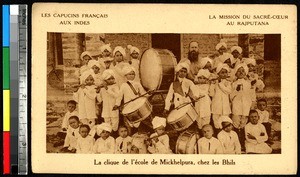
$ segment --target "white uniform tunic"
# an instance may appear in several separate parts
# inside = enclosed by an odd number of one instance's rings
[[[261,123],[265,123],[269,122],[269,112],[266,110],[262,111],[258,109],[255,110],[258,112],[259,118],[258,122]]]
[[[269,146],[264,142],[268,140],[268,136],[265,129],[264,125],[263,125],[259,123],[255,125],[251,123],[249,123],[245,126],[245,130],[246,142],[245,140],[246,153],[261,153],[265,154],[270,153],[272,152],[272,148],[269,147]],[[247,135],[250,134],[256,138],[254,139],[249,139]]]
[[[241,146],[239,140],[239,139],[236,132],[234,131],[227,132],[223,130],[217,135],[217,136],[223,147],[224,153],[225,154],[241,154]]]
[[[125,138],[123,138],[119,136],[116,140],[116,148],[115,153],[118,154],[128,154],[130,151],[132,139],[130,136],[128,136]]]
[[[174,85],[173,87],[174,82],[170,85],[168,93],[165,100],[165,109],[168,110],[169,110],[171,105],[172,99],[173,99],[175,107],[175,108],[185,103],[190,102],[191,102],[189,95],[190,91],[193,95],[197,92],[195,90],[196,88],[194,84],[191,80],[184,78],[179,78],[179,82],[181,83],[181,87],[183,92],[183,95],[182,95],[178,93],[174,92]]]
[[[251,85],[249,81],[250,80],[241,79],[237,79],[239,80],[234,81],[232,85],[233,89],[233,91],[230,96],[232,101],[232,112],[235,116],[236,115],[248,116],[252,103],[256,99],[251,90]],[[241,88],[238,92],[236,89],[238,85],[241,85]]]
[[[172,152],[170,148],[169,141],[169,136],[165,134],[166,135],[159,136],[158,139],[160,141],[156,142],[153,139],[152,142],[152,146],[148,146],[148,151],[152,154],[171,154]],[[154,134],[151,134],[150,138],[155,137],[153,136],[157,136],[157,133],[152,133]]]
[[[231,82],[225,79],[222,79],[220,83],[212,84],[211,85],[210,90],[211,88],[212,102],[212,112],[213,114],[222,115],[229,115],[231,112],[230,104],[229,99],[229,95],[232,91],[232,89]]]
[[[106,86],[108,87],[107,91],[105,88],[101,88],[99,95],[98,93],[97,95],[97,99],[100,103],[103,102],[102,118],[103,117],[119,117],[119,111],[117,110],[112,110],[116,102],[116,100],[119,94],[119,89],[117,85],[115,84],[111,85]]]
[[[80,136],[77,140],[76,154],[77,153],[88,154],[93,153],[93,148],[95,140],[94,139],[92,136],[88,135],[88,136],[84,138]]]
[[[80,136],[81,137],[79,133],[79,127],[76,129],[71,128],[73,127],[69,127],[67,131],[67,134],[65,138],[64,145],[63,147],[68,147],[68,150],[76,149],[77,144],[77,140]]]
[[[211,139],[208,139],[204,137],[203,137],[198,140],[198,153],[201,154],[221,154],[223,153],[223,149],[220,141],[214,137],[210,138]]]
[[[77,92],[74,93],[73,97],[74,99],[78,104],[79,119],[95,119],[97,118],[96,113],[96,104],[95,106],[96,98],[96,86],[94,85],[90,85],[92,86],[85,86],[85,89],[79,88]]]
[[[120,105],[123,98],[124,98],[124,103],[125,103],[137,97],[146,93],[146,92],[140,83],[140,82],[133,81],[129,81],[134,88],[139,94],[137,95],[135,95],[130,86],[126,82],[121,85],[119,95],[116,102],[116,105]]]
[[[199,92],[195,94],[197,98],[198,97],[202,95],[205,97],[199,99],[195,104],[195,108],[200,118],[201,117],[210,117],[211,115],[211,100],[209,96],[209,91],[210,85],[208,84],[200,84],[196,85],[196,92]]]
[[[103,154],[114,154],[115,152],[115,139],[113,137],[109,136],[106,140],[102,139],[101,137],[96,140],[94,147],[94,153]]]

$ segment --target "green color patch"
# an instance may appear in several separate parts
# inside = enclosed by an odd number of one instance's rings
[[[3,47],[3,90],[9,90],[10,86],[10,52],[9,47]]]

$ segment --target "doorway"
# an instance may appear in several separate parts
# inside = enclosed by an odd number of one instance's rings
[[[181,48],[180,41],[180,34],[170,34],[166,33],[168,34],[153,34],[151,35],[152,41],[152,48],[164,49],[168,49],[169,50],[175,55],[177,62],[179,62],[181,55],[181,51],[180,53]]]

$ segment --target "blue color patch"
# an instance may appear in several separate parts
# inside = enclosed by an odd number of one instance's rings
[[[2,21],[3,25],[2,26],[3,30],[2,31],[3,47],[9,47],[10,41],[10,6],[8,5],[3,5],[2,8]]]

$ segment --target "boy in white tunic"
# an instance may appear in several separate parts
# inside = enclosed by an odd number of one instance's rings
[[[218,73],[219,79],[214,83],[212,83],[210,89],[212,90],[210,91],[212,98],[212,107],[211,105],[212,111],[212,115],[214,126],[216,130],[217,134],[222,128],[220,116],[227,116],[231,114],[231,110],[229,98],[229,94],[232,92],[232,88],[231,83],[228,79],[228,73],[230,69],[227,64],[224,64],[220,63],[216,70],[217,75]]]
[[[265,128],[262,124],[258,122],[259,119],[258,114],[256,110],[251,110],[249,114],[249,117],[250,121],[245,127],[245,131],[246,139],[245,143],[246,149],[246,153],[255,153],[268,154],[272,152],[272,148],[271,148],[265,143],[268,139],[268,136],[266,132]]]
[[[153,128],[155,131],[156,132],[150,135],[150,139],[152,138],[152,140],[149,140],[147,142],[147,146],[148,144],[147,150],[152,154],[171,154],[172,152],[170,148],[169,141],[169,137],[167,134],[163,134],[165,133],[166,121],[166,119],[161,117],[155,116],[152,121]]]
[[[90,52],[89,51],[85,51],[81,54],[80,58],[82,63],[79,71],[79,76],[80,76],[86,71],[90,69],[88,65],[89,61],[93,60],[92,59],[92,56]]]
[[[254,95],[256,91],[261,92],[262,92],[265,86],[265,85],[261,79],[259,79],[259,77],[257,73],[256,72],[256,60],[253,58],[247,58],[244,60],[247,65],[249,69],[248,75],[247,76],[248,78],[251,82],[251,89],[252,89],[254,93]]]
[[[136,72],[137,72],[136,75],[135,79],[133,80],[137,81],[140,81],[139,70],[139,68],[140,62],[138,58],[140,53],[140,51],[137,47],[130,45],[128,45],[127,48],[129,49],[130,55],[128,62],[128,63],[134,67]]]
[[[79,117],[80,121],[84,124],[88,124],[91,128],[95,125],[95,119],[97,118],[96,113],[96,87],[94,83],[94,72],[91,70],[87,70],[82,74],[80,78],[81,82],[81,85],[77,92],[76,91],[73,95],[74,100],[78,103],[78,107]]]
[[[126,52],[124,48],[120,46],[116,46],[113,52],[114,62],[115,63],[113,69],[115,74],[115,78],[116,82],[119,87],[124,83],[126,82],[126,79],[122,71],[125,66],[130,66],[129,63],[124,62],[124,60],[126,56]]]
[[[127,127],[122,125],[123,126],[120,126],[118,131],[119,135],[118,139],[117,137],[116,140],[116,154],[126,154],[130,153],[131,147],[132,138],[129,135],[128,137],[128,132]]]
[[[219,132],[218,136],[217,136],[223,147],[224,153],[225,154],[241,154],[241,147],[238,136],[235,131],[231,130],[233,129],[232,120],[227,116],[222,116],[222,130],[223,131]]]
[[[80,136],[77,140],[76,153],[88,154],[93,153],[94,139],[90,134],[89,136],[90,128],[88,125],[84,124],[79,127],[79,132]]]
[[[116,102],[116,100],[119,94],[119,89],[116,83],[115,82],[115,75],[113,70],[109,69],[108,69],[103,72],[102,77],[106,84],[105,83],[106,86],[102,88],[101,89],[99,94],[97,94],[97,99],[99,103],[103,102],[103,105],[102,116],[104,119],[105,123],[111,124],[113,132],[118,130],[119,120],[119,111],[117,110],[113,110],[113,108]]]
[[[147,135],[151,133],[147,131],[146,126],[147,125],[142,124],[138,127],[138,131],[134,134],[132,136],[132,142],[131,153],[134,154],[146,154],[148,153],[147,148],[145,141],[150,137]]]
[[[248,120],[248,117],[251,106],[254,104],[256,99],[255,96],[251,90],[251,86],[250,82],[246,77],[248,73],[248,69],[247,65],[244,63],[236,66],[235,73],[237,80],[234,81],[232,85],[233,89],[233,91],[230,96],[232,103],[232,109],[233,117],[232,115],[233,125],[239,137],[242,148],[243,150],[244,148],[244,136],[245,138],[244,131],[245,133],[244,128]]]
[[[198,97],[203,96],[202,98],[195,102],[195,108],[198,114],[198,116],[196,120],[197,121],[198,129],[201,130],[203,125],[208,124],[210,123],[211,113],[211,100],[209,94],[210,88],[209,90],[210,86],[209,78],[211,73],[210,73],[208,69],[200,69],[197,75],[198,80],[199,84],[196,85],[196,94],[194,94]]]
[[[223,153],[223,149],[221,144],[219,140],[212,136],[214,132],[213,133],[213,128],[211,125],[207,124],[205,125],[204,125],[202,129],[203,137],[199,139],[197,143],[198,143],[198,153],[201,154],[221,154]]]
[[[243,51],[241,47],[239,46],[234,46],[230,48],[231,52],[231,53],[233,57],[233,61],[232,64],[233,68],[241,63],[243,63],[242,56],[242,51]]]
[[[97,139],[94,145],[94,150],[93,148],[94,153],[101,154],[114,154],[115,152],[115,140],[114,138],[110,136],[112,129],[111,125],[107,123],[103,123],[97,126],[97,135],[98,135],[101,137]]]
[[[127,80],[126,82],[121,85],[119,94],[114,107],[114,110],[118,109],[118,108],[121,104],[122,99],[124,102],[125,103],[130,101],[142,95],[146,94],[146,92],[140,82],[136,81],[134,81],[135,75],[135,70],[133,66],[127,65],[129,66],[125,66],[122,71],[125,76]],[[125,124],[126,125],[129,130],[130,133],[128,134],[131,134],[131,127],[139,127],[140,123],[140,122],[133,124],[131,124],[128,120],[124,120]],[[129,124],[130,127],[127,126]]]
[[[94,77],[95,81],[94,82],[97,87],[100,87],[103,81],[102,78],[102,73],[100,71],[100,66],[99,62],[95,60],[90,60],[92,61],[89,61],[88,65],[90,68],[91,69],[92,69],[94,73]]]
[[[67,103],[67,108],[68,110],[65,115],[62,122],[62,131],[66,132],[69,126],[69,118],[72,116],[78,116],[78,112],[74,109],[76,109],[76,105],[77,105],[76,101],[72,100],[69,100]]]
[[[105,69],[112,69],[112,67],[111,63],[114,59],[110,56],[112,51],[111,46],[110,48],[110,44],[105,44],[100,47],[100,50],[102,57],[97,59],[99,60],[98,61],[100,65],[100,73],[102,74]]]
[[[270,122],[269,121],[269,112],[266,110],[267,106],[267,100],[263,98],[262,98],[257,101],[257,107],[256,111],[258,112],[259,118],[259,123],[263,124],[265,126],[267,134],[269,138],[267,142],[268,143],[272,143],[270,138],[271,132],[271,126],[272,126]]]
[[[76,116],[71,116],[69,119],[69,127],[67,131],[67,134],[65,138],[64,145],[62,151],[65,152],[75,153],[76,152],[77,140],[80,136],[79,131],[79,118]]]
[[[174,104],[175,108],[181,105],[186,103],[191,102],[191,98],[196,99],[195,95],[194,97],[196,91],[195,90],[196,88],[193,82],[193,81],[190,80],[185,77],[187,77],[187,73],[189,73],[189,66],[186,62],[182,62],[177,65],[175,69],[176,73],[176,79],[175,81],[171,83],[168,93],[165,99],[165,106],[163,114],[165,116],[167,116],[167,113],[172,110],[170,110],[171,104]]]

